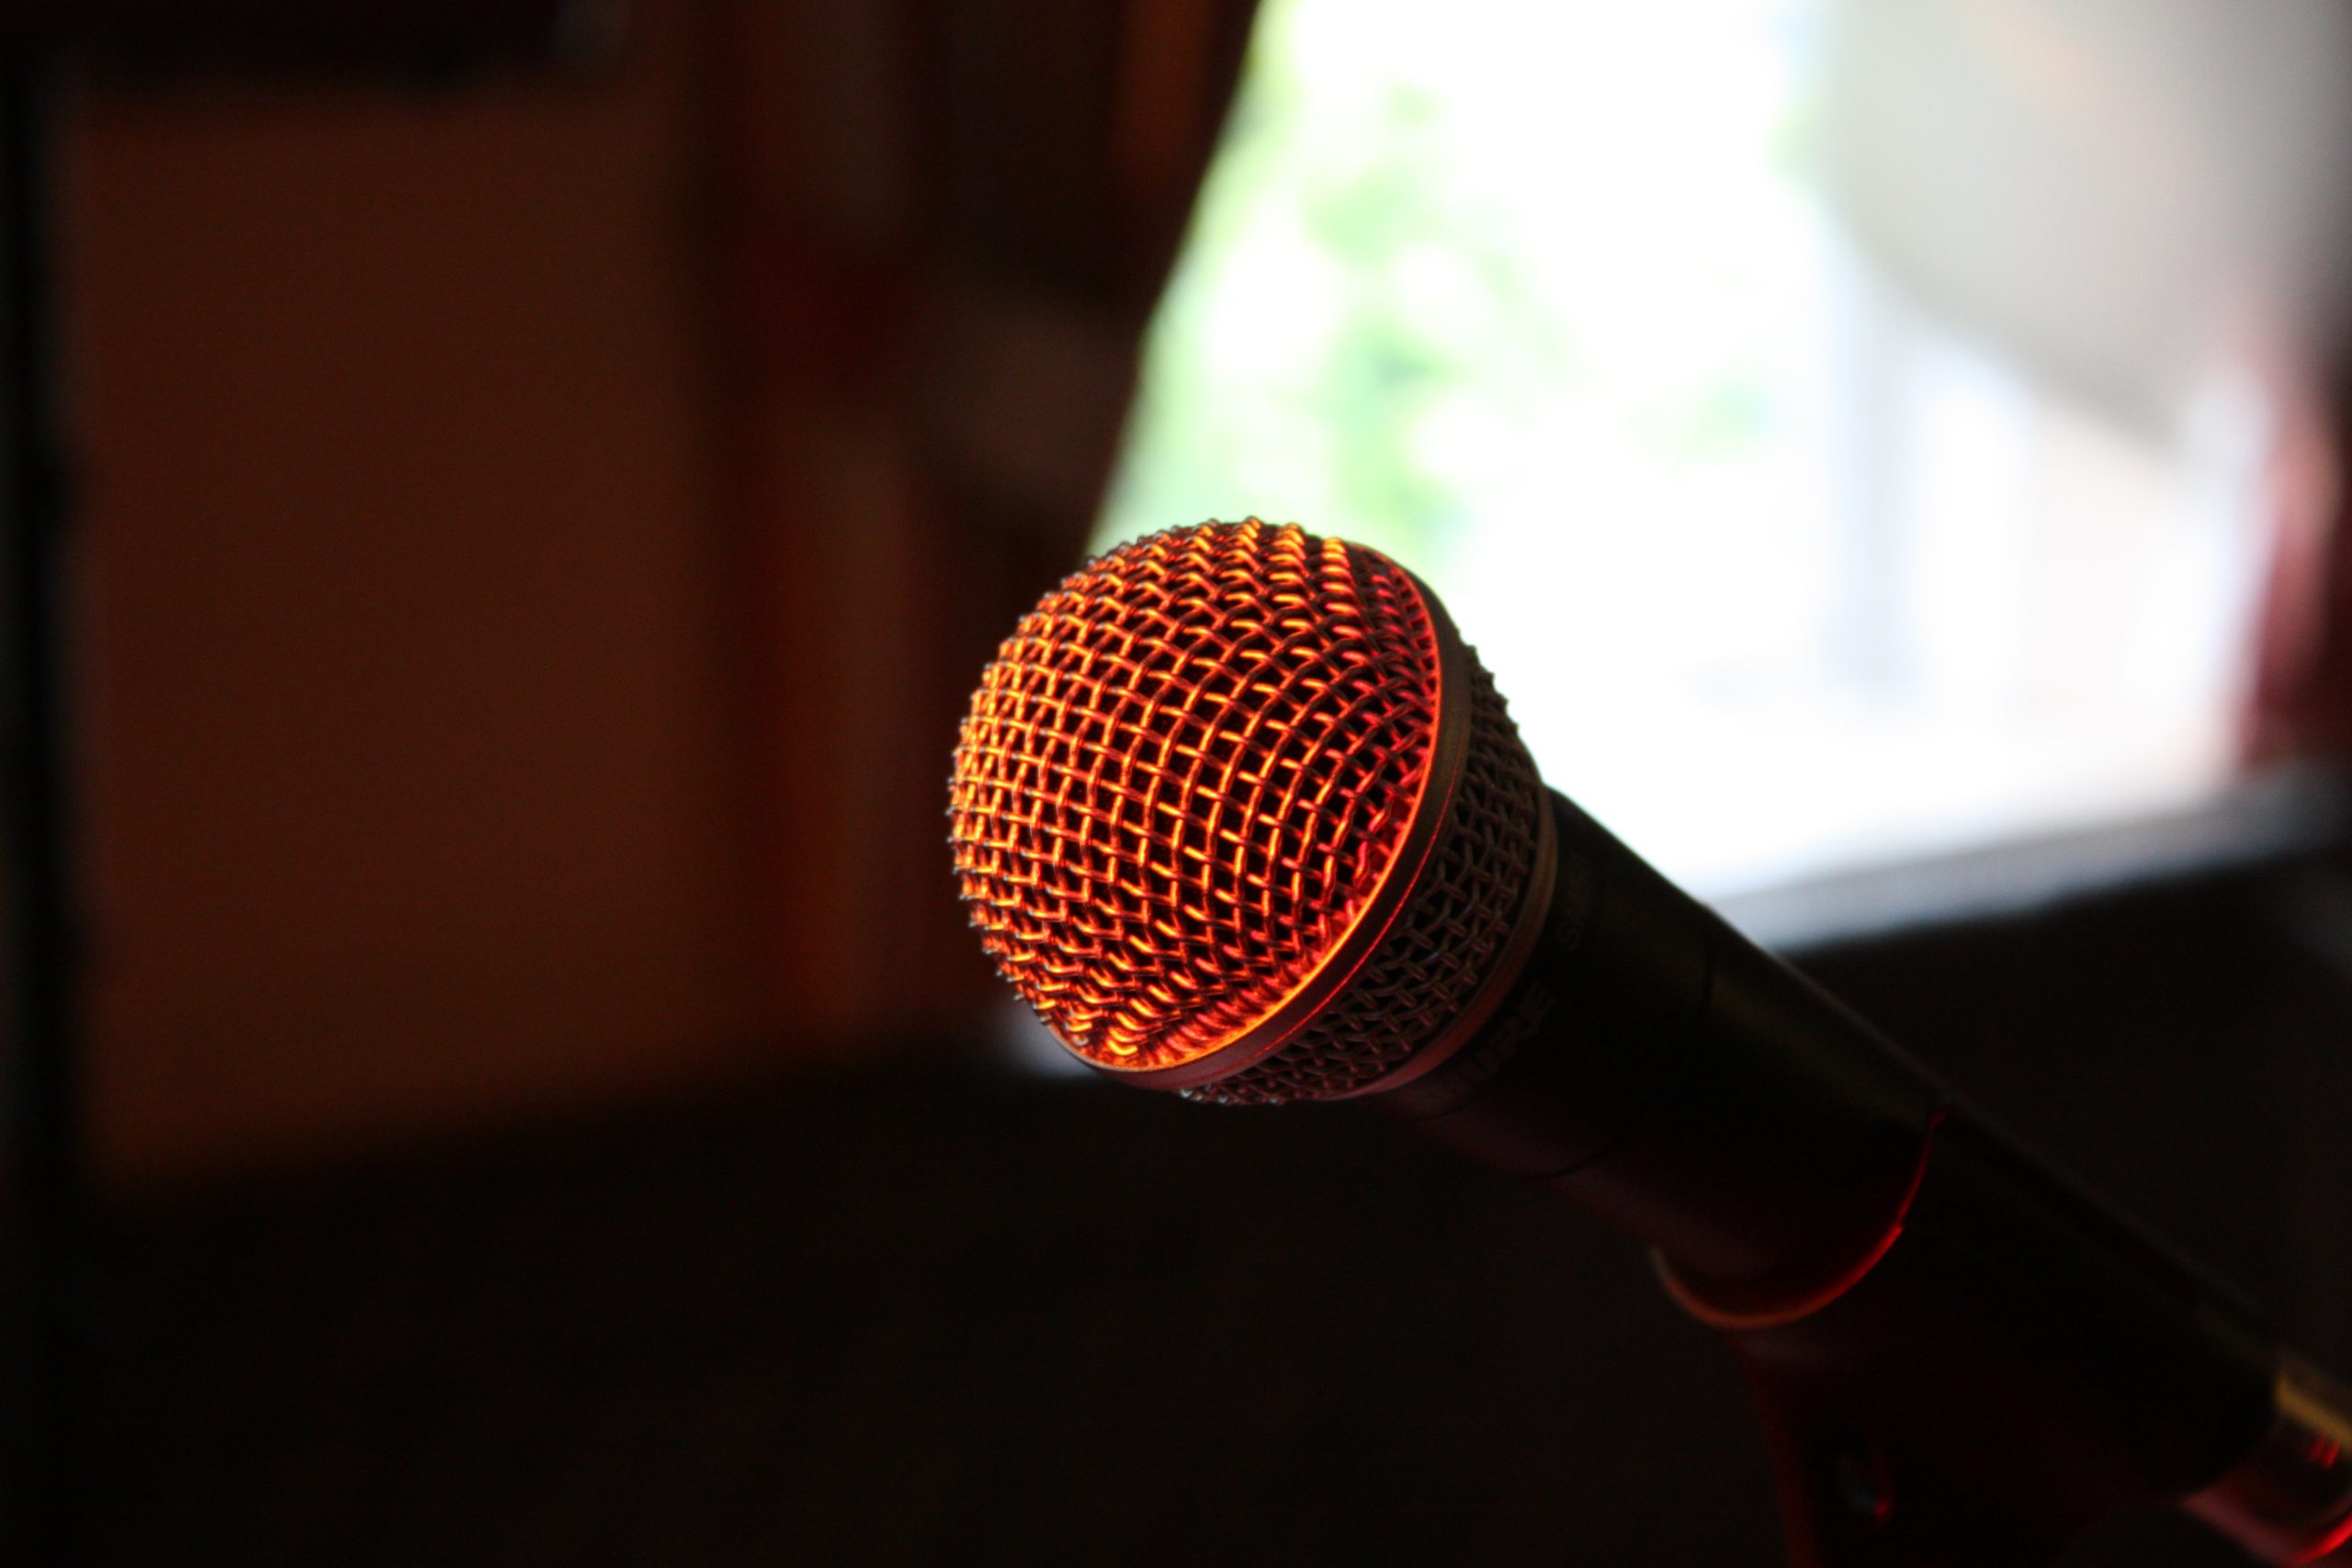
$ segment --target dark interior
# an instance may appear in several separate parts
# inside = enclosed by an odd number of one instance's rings
[[[1778,1531],[1761,1449],[1729,1353],[1667,1304],[1638,1250],[1538,1191],[1452,1160],[1351,1108],[1221,1112],[1081,1081],[1020,1077],[976,1050],[942,1055],[932,1041],[874,1065],[497,1137],[453,1140],[335,1170],[181,1193],[106,1216],[88,1498],[101,1562],[1779,1562]],[[2352,995],[2332,932],[2352,861],[2328,851],[2176,879],[2040,912],[1854,942],[1806,954],[1806,967],[2028,1137],[2260,1300],[2286,1337],[2323,1361],[2352,1362],[2352,1153],[2342,1137],[2352,1062],[2338,1046]],[[2078,1562],[2234,1562],[2176,1518],[2122,1519],[2077,1551]]]
[[[957,718],[996,640],[1085,550],[1120,449],[1147,339],[1242,75],[1256,0],[514,0],[0,5],[0,1560],[35,1564],[1781,1562],[1767,1458],[1731,1352],[1668,1302],[1641,1250],[1541,1191],[1457,1162],[1362,1110],[1216,1111],[1014,1066],[995,1036],[1005,996],[965,926],[942,842],[942,791]],[[2338,824],[2185,860],[2154,856],[2030,909],[1962,916],[1949,898],[1798,946],[1801,964],[2021,1135],[2249,1292],[2317,1363],[2352,1365],[2352,842]],[[2272,579],[2249,588],[2237,776],[2291,761],[2337,778],[2352,748],[2352,328],[2319,310],[2270,343],[2280,434],[2260,495]],[[1991,280],[1945,276],[1942,302],[2036,375],[2131,378],[2049,325],[2084,313],[1996,245]],[[2104,1525],[2079,1563],[2237,1562],[2175,1517]],[[1383,398],[1409,369],[1377,362],[1358,391]],[[1516,691],[1609,671],[1510,671]],[[2145,257],[2095,254],[2094,288]],[[1993,880],[2034,884],[2030,849]]]

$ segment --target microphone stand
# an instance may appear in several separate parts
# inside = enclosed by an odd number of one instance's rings
[[[2163,1472],[2243,1423],[2242,1401],[2182,1349],[2191,1337],[2247,1341],[2251,1317],[2206,1310],[2213,1286],[2148,1237],[2119,1256],[2114,1220],[2084,1193],[2061,1188],[1981,1124],[1952,1118],[1933,1128],[1916,1186],[1883,1242],[1844,1276],[1778,1301],[1726,1299],[1690,1281],[1657,1257],[1659,1277],[1680,1306],[1727,1337],[1759,1407],[1796,1568],[1955,1568],[2048,1562],[2088,1526],[2126,1507],[2169,1499],[2268,1562],[2352,1561],[2352,1395],[2289,1352],[2275,1352],[2274,1414],[2252,1448],[2217,1480]],[[2097,1303],[2103,1334],[2086,1337],[2052,1303]],[[2120,1413],[2140,1438],[2124,1449],[2113,1440]]]

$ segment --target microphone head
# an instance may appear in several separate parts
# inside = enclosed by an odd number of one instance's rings
[[[949,818],[956,871],[968,915],[1000,971],[1072,1053],[1108,1074],[1227,1103],[1334,1098],[1398,1084],[1443,1060],[1492,1012],[1532,941],[1550,888],[1552,821],[1535,772],[1494,687],[1426,587],[1373,549],[1253,520],[1169,529],[1092,559],[1048,593],[1001,647],[972,701],[955,756]]]

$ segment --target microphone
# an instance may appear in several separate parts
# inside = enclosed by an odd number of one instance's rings
[[[2274,1342],[2249,1305],[2029,1153],[1816,986],[1731,931],[1542,781],[1490,678],[1426,586],[1376,550],[1254,519],[1169,529],[1092,559],[1046,594],[1001,647],[973,698],[956,750],[948,818],[958,890],[989,958],[1069,1050],[1106,1077],[1220,1105],[1356,1099],[1490,1166],[1548,1184],[1651,1248],[1669,1298],[1730,1339],[1762,1404],[1794,1557],[1801,1564],[2015,1563],[2047,1558],[2089,1522],[2131,1504],[2174,1502],[2267,1562],[2313,1562],[2352,1540],[2352,1397]]]

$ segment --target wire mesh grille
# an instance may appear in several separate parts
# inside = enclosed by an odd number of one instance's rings
[[[1073,1051],[1103,1066],[1153,1069],[1198,1059],[1262,1018],[1309,974],[1377,890],[1419,797],[1434,745],[1439,661],[1433,624],[1410,577],[1374,551],[1253,520],[1174,529],[1123,547],[1084,566],[1047,595],[1001,646],[971,704],[956,750],[950,801],[951,840],[962,898],[997,968]]]
[[[1189,1098],[1222,1104],[1269,1103],[1340,1096],[1365,1087],[1398,1066],[1466,1010],[1508,942],[1536,863],[1543,807],[1540,780],[1492,680],[1471,657],[1472,727],[1462,774],[1427,867],[1385,936],[1346,987],[1278,1050],[1238,1073],[1182,1092]]]

